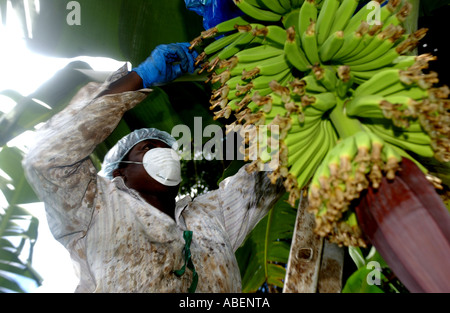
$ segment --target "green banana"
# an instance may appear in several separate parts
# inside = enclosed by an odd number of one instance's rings
[[[385,159],[385,165],[384,169],[383,169],[386,174],[387,179],[391,180],[396,178],[395,177],[396,173],[399,167],[399,163],[402,161],[402,157],[390,144],[386,144],[383,148],[383,155]]]
[[[428,91],[423,89],[419,87],[409,87],[408,89],[408,86],[400,82],[393,86],[384,90],[383,89],[383,93],[378,93],[387,96],[397,96],[395,95],[402,96],[400,95],[406,96],[414,100],[422,100],[429,97],[429,95]]]
[[[316,34],[315,29],[315,21],[312,20],[306,31],[301,35],[301,41],[303,49],[311,65],[312,64],[318,64],[320,63],[320,59],[318,50]],[[307,3],[306,1],[305,4]]]
[[[212,54],[224,48],[237,40],[240,37],[245,35],[239,32],[235,32],[235,33],[223,37],[213,42],[206,47],[205,46],[204,52],[208,55]]]
[[[242,72],[242,80],[253,78],[257,75],[274,75],[283,71],[290,68],[290,66],[284,53],[275,57],[269,58],[261,62],[252,69]]]
[[[305,0],[291,0],[291,7],[294,8],[298,8],[302,6]]]
[[[319,135],[321,122],[318,122],[310,127],[301,131],[293,133],[288,132],[289,136],[286,136],[283,140],[287,146],[289,151],[288,160],[288,165],[290,166],[306,151],[311,143],[312,139]]]
[[[280,15],[284,15],[285,14],[287,10],[276,0],[259,0],[263,6],[267,7],[269,10]]]
[[[241,33],[241,35],[236,38],[232,43],[228,45],[219,52],[218,57],[221,60],[229,59],[230,58],[240,51],[247,45],[255,39],[255,37],[249,32],[244,32],[246,33]]]
[[[342,31],[338,31],[333,34],[330,35],[319,49],[319,54],[320,60],[324,63],[333,59],[334,55],[336,54],[343,44],[344,42],[344,35]]]
[[[368,129],[368,131],[375,134],[387,142],[393,145],[414,153],[423,157],[430,157],[430,158],[434,156],[434,152],[430,145],[421,145],[402,140],[395,137],[388,136],[380,132],[374,127],[370,125],[363,125],[363,127]]]
[[[391,137],[403,140],[414,144],[423,145],[431,145],[431,139],[426,132],[410,132],[405,130],[400,132],[393,131],[393,127],[385,127],[385,125],[376,124],[372,124],[369,126],[375,130],[377,134],[379,133],[385,136]]]
[[[375,37],[375,35],[380,28],[380,26],[374,25],[376,26],[369,27],[367,23],[366,22],[362,22],[359,29],[363,29],[363,30],[367,28],[367,30],[364,34],[361,40],[359,45],[344,58],[342,58],[342,63],[347,63],[348,61],[353,59],[360,54],[371,43]]]
[[[312,142],[312,138],[315,138],[323,135],[321,131],[321,127],[322,121],[313,126],[303,132],[295,133],[296,134],[291,134],[284,139],[284,143],[287,145],[288,151],[288,161],[287,165],[290,167],[298,162],[304,156],[306,160],[307,153],[310,148]]]
[[[336,13],[338,9],[340,4],[340,0],[325,0],[323,5],[318,15],[316,28],[317,30],[317,40],[319,47],[326,41],[329,36],[331,27],[335,19]]]
[[[400,56],[399,52],[397,52],[397,49],[391,49],[386,53],[382,56],[376,59],[363,64],[353,65],[351,66],[351,70],[354,71],[367,71],[381,68],[390,65],[396,58]]]
[[[362,80],[362,82],[360,84],[360,85],[364,83],[366,81],[372,78],[374,75],[384,71],[387,68],[382,68],[380,69],[373,70],[367,71],[351,71],[352,75],[353,75],[357,78]],[[396,69],[393,67],[391,67],[391,69]]]
[[[252,69],[262,61],[252,61],[254,62],[239,63],[230,69],[230,73],[232,77],[239,75],[242,75],[243,71],[246,70],[250,70]],[[267,60],[267,57],[266,59],[263,60]]]
[[[303,50],[301,49],[300,44],[295,33],[294,27],[287,28],[287,39],[284,46],[284,50],[288,60],[294,67],[303,72],[309,71],[310,64]]]
[[[249,16],[253,18],[261,21],[265,21],[276,22],[280,20],[282,16],[282,15],[275,13],[271,11],[265,10],[252,5],[245,0],[233,0],[237,7],[243,12]]]
[[[283,50],[278,50],[268,51],[264,56],[264,52],[262,49],[259,54],[254,54],[254,61],[244,62],[238,62],[237,65],[228,68],[230,71],[231,76],[242,75],[243,71],[249,71],[256,68],[260,65],[265,65],[271,62],[277,62],[280,60],[285,60],[285,55]],[[249,54],[247,59],[253,58]],[[284,70],[284,68],[279,70]],[[272,73],[268,75],[273,75]],[[242,52],[248,49],[241,51]]]
[[[312,95],[307,95],[309,94],[304,95],[301,100],[302,104],[303,107],[310,106],[311,106],[323,112],[325,112],[331,109],[336,105],[337,101],[335,94],[331,92],[324,92],[324,93]]]
[[[307,92],[316,93],[321,93],[329,91],[323,86],[323,85],[319,83],[315,76],[311,75],[308,75],[301,78],[301,81],[305,82],[306,84],[305,88]]]
[[[252,33],[256,36],[261,36],[265,38],[263,39],[272,45],[274,45],[283,48],[287,37],[286,30],[283,28],[277,25],[270,25],[262,28],[256,28]]]
[[[391,66],[389,66],[389,70],[399,70],[408,71],[408,68],[414,64],[417,57],[415,56],[400,56],[393,62]],[[380,68],[372,70],[364,71],[351,71],[354,76],[363,80],[361,84],[370,79],[377,74],[388,69],[384,67],[385,68]],[[395,83],[387,88],[391,89],[398,85]],[[402,86],[397,88],[402,88],[407,87],[406,81]],[[398,89],[393,89],[392,93]],[[386,90],[388,89],[383,89]]]
[[[267,9],[268,8],[264,6],[261,0],[244,0],[251,5],[256,7],[259,8],[263,9]]]
[[[391,17],[396,16],[396,14],[398,10],[399,9],[402,2],[401,0],[389,0],[386,4],[385,6],[381,7],[380,12],[380,22],[384,24],[384,27],[387,27],[395,23],[395,22],[391,20]],[[405,3],[403,7],[400,11],[402,11],[403,12],[398,12],[401,15],[396,19],[402,19],[403,17],[403,21],[409,14],[411,10],[412,5],[407,1],[404,1]],[[403,22],[398,21],[401,22],[397,25],[401,24]],[[387,21],[390,20],[390,22]]]
[[[371,150],[372,143],[371,142],[371,138],[367,132],[365,131],[359,131],[353,136],[357,147],[358,152],[357,153],[354,161],[358,163],[363,162],[368,162]]]
[[[390,28],[378,34],[367,47],[360,52],[357,56],[347,60],[345,64],[354,65],[363,64],[371,61],[380,57],[389,51],[396,43],[398,38],[406,31],[402,28],[400,30],[394,27],[392,27],[393,32],[387,31],[392,28]]]
[[[341,47],[338,52],[334,55],[334,60],[338,60],[340,61],[343,59],[348,57],[352,52],[356,50],[361,43],[363,39],[364,34],[366,33],[368,28],[368,24],[367,23],[363,23],[359,29],[355,32],[352,32],[347,34],[346,35],[344,31],[344,41]]]
[[[227,80],[224,85],[224,86],[228,86],[229,89],[236,89],[236,85],[244,85],[248,83],[248,81],[246,81],[242,80],[240,76],[235,76],[237,77],[232,77]]]
[[[283,49],[269,45],[264,44],[254,47],[248,48],[239,52],[234,56],[237,57],[239,63],[247,63],[256,61],[260,61],[268,58],[276,56],[283,53]]]
[[[348,98],[348,94],[353,84],[354,80],[353,76],[350,72],[350,67],[346,65],[342,65],[344,66],[339,66],[337,70],[338,77],[339,79],[336,85],[336,92],[338,96],[342,99],[344,99]]]
[[[287,11],[290,11],[292,9],[292,5],[291,0],[278,0],[278,1],[283,8]]]
[[[344,30],[346,33],[355,31],[359,26],[361,22],[368,22],[368,17],[371,13],[373,10],[374,5],[373,1],[371,1],[368,3],[352,16]],[[381,3],[385,0],[376,0],[376,2]]]
[[[317,81],[324,86],[327,90],[328,91],[334,91],[336,88],[338,81],[338,79],[336,71],[332,68],[328,66],[325,66],[321,67],[316,65],[312,67],[312,72]]]
[[[411,4],[407,1],[405,1],[403,5],[397,13],[396,11],[398,7],[401,3],[402,2],[398,0],[396,1],[389,1],[388,5],[386,6],[391,6],[391,10],[393,14],[387,18],[384,22],[385,27],[392,25],[396,26],[398,25],[402,25],[410,14],[412,9],[412,4]]]
[[[336,145],[340,145],[339,154],[339,175],[343,180],[347,179],[342,175],[347,175],[351,170],[351,163],[354,158],[357,154],[358,148],[355,141],[355,135],[343,139]]]
[[[262,75],[252,80],[253,88],[257,89],[268,88],[270,82],[274,80],[280,82],[291,73],[289,68],[285,70],[278,73],[274,75]]]
[[[421,124],[420,121],[416,120],[411,120],[409,124],[410,125],[408,125],[404,127],[399,127],[394,124],[391,120],[383,118],[382,119],[378,118],[366,118],[361,120],[362,123],[367,124],[371,124],[369,125],[376,124],[381,125],[386,128],[392,128],[392,131],[397,134],[400,134],[404,132],[412,133],[416,133],[421,132],[425,133],[425,130]]]
[[[289,29],[287,28],[292,27],[298,28],[299,13],[300,9],[295,9],[286,14],[282,17],[282,23],[285,29]]]
[[[310,146],[310,148],[307,154],[301,157],[309,161],[297,162],[293,164],[289,171],[292,174],[297,178],[298,187],[301,189],[307,185],[307,184],[327,153],[333,145],[331,138],[331,122],[328,120],[324,120],[321,124],[321,131],[319,132],[319,136]]]
[[[308,116],[309,117],[313,118],[314,117],[321,117],[327,112],[322,110],[321,110],[311,105],[308,106],[302,108],[302,110],[303,116],[306,120]],[[313,120],[312,118],[311,120]]]
[[[406,114],[414,113],[415,116],[415,110],[416,112],[415,106],[419,105],[418,104],[417,102],[410,97],[404,93],[398,93],[400,94],[393,95],[389,95],[384,97],[387,102],[398,105],[397,106],[397,110],[405,111],[409,109],[411,111],[407,112],[403,112]]]
[[[356,96],[350,101],[346,105],[346,113],[348,116],[357,117],[386,118],[385,117],[382,110],[380,106],[381,101],[385,100],[385,98],[381,96],[374,94],[362,96]]]
[[[316,22],[317,21],[318,11],[316,5],[316,1],[314,0],[305,0],[305,1],[301,7],[299,13],[298,28],[298,32],[299,36],[302,36],[308,29],[312,21]]]
[[[236,29],[236,25],[246,25],[252,22],[252,20],[247,16],[243,15],[225,21],[220,23],[214,27],[210,29],[203,31],[201,34],[204,39],[230,32],[235,30]]]
[[[376,94],[382,90],[400,81],[400,70],[396,69],[386,69],[375,74],[368,80],[362,84],[357,87],[354,92],[354,96],[357,97],[367,95]]]
[[[399,56],[393,63],[393,68],[402,69],[406,69],[413,65],[416,61],[417,56],[413,55],[401,55],[403,56]]]
[[[330,30],[330,33],[334,33],[337,31],[343,31],[347,25],[350,19],[354,13],[358,5],[359,0],[343,0],[340,5],[336,12],[335,16],[339,18],[335,18]]]

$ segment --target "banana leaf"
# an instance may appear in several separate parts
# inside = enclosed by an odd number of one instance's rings
[[[236,256],[241,271],[243,292],[255,292],[265,284],[270,286],[283,287],[283,283],[286,273],[285,265],[288,261],[290,248],[290,243],[293,233],[296,214],[296,209],[292,208],[286,201],[288,195],[286,194],[278,201],[265,218],[262,219],[250,234],[244,243],[236,252]]]
[[[88,76],[78,71],[85,69],[92,69],[87,63],[78,61],[70,63],[65,67],[59,71],[50,79],[28,96],[24,96],[14,91],[9,90],[5,90],[0,93],[1,94],[10,98],[17,103],[12,110],[0,117],[0,128],[2,131],[0,134],[0,146],[4,145],[10,140],[27,130],[32,130],[36,124],[47,121],[52,116],[64,108],[79,89],[91,80]],[[44,103],[52,109],[50,110],[36,101]]]
[[[33,190],[25,178],[23,169],[21,165],[23,154],[18,148],[12,148],[5,146],[0,150],[0,160],[1,168],[9,177],[6,181],[2,180],[0,183],[0,188],[3,194],[10,205],[23,204],[37,202],[39,201]],[[7,186],[14,186],[14,190],[12,190]]]
[[[24,279],[32,280],[39,286],[43,279],[35,272],[31,266],[34,245],[36,241],[37,235],[38,220],[27,211],[18,205],[21,204],[30,203],[39,201],[37,197],[25,178],[21,164],[23,154],[18,148],[11,148],[4,146],[0,152],[0,164],[2,164],[2,169],[7,175],[0,176],[0,189],[8,202],[8,206],[4,209],[4,213],[0,214],[0,292],[25,292],[22,286],[19,282]],[[28,248],[28,252],[24,249]]]
[[[40,11],[35,14],[31,24],[32,34],[28,40],[28,47],[38,53],[59,57],[74,57],[82,55],[110,57],[117,60],[126,60],[136,64],[143,61],[158,44],[189,41],[203,30],[201,17],[186,9],[184,0],[176,0],[163,1],[137,0],[130,1],[122,0],[78,0],[80,11],[80,25],[68,25],[66,18],[72,11],[66,7],[68,2],[57,0],[40,0]]]

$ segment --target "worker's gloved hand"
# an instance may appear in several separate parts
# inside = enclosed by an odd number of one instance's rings
[[[191,51],[187,48],[191,45],[188,43],[172,43],[174,44],[161,45],[157,46],[146,60],[137,67],[133,69],[142,79],[143,81],[144,88],[163,84],[171,81],[179,77],[186,72],[193,73],[195,69],[195,59],[198,55],[195,51]]]

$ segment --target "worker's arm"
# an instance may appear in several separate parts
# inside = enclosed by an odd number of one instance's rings
[[[139,90],[143,88],[143,83],[142,79],[135,71],[131,71],[131,72],[115,81],[110,83],[105,89],[95,97],[98,98],[105,95],[112,94],[122,93],[122,92]]]
[[[170,67],[171,63],[180,61],[170,55],[163,54],[167,49],[166,45],[156,49],[152,54],[160,56],[156,60],[151,57],[130,73],[124,68],[111,76],[112,80],[101,84],[91,83],[81,89],[67,107],[57,114],[36,132],[35,140],[23,162],[25,172],[30,183],[46,206],[50,226],[55,237],[65,244],[71,239],[83,237],[88,228],[95,210],[97,190],[97,172],[89,157],[99,143],[105,140],[115,128],[120,121],[124,113],[140,103],[146,96],[145,91],[133,91],[141,88],[138,76],[142,79],[144,87],[149,87],[149,78],[153,79],[153,84],[163,83],[165,79],[174,77]],[[193,56],[189,55],[189,62],[193,64]],[[164,62],[161,66],[153,62]],[[178,71],[176,75],[181,75],[184,71]]]
[[[134,69],[127,75],[109,84],[107,88],[97,95],[97,97],[105,95],[137,90],[151,87],[155,85],[167,83],[187,72],[193,73],[195,69],[194,64],[194,60],[197,55],[195,51],[189,51],[189,43],[179,43],[177,44],[162,45],[155,49],[147,60]]]
[[[267,176],[268,172],[254,172],[248,173],[246,170],[247,166],[243,166],[236,174],[223,180],[220,184],[218,189],[201,196],[193,201],[202,205],[209,204],[213,207],[218,207],[220,210],[214,210],[213,214],[221,213],[217,217],[223,224],[228,234],[230,242],[235,251],[240,246],[247,236],[256,225],[269,211],[273,206],[286,192],[281,179],[273,185]]]

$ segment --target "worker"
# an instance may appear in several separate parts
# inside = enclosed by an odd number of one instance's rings
[[[125,66],[113,74],[102,84],[92,82],[80,89],[66,108],[54,116],[36,132],[36,139],[23,161],[26,176],[40,198],[45,204],[49,226],[55,237],[70,253],[80,280],[75,292],[241,292],[240,272],[234,253],[254,227],[285,192],[282,183],[272,184],[264,171],[247,173],[245,166],[234,175],[221,182],[217,190],[211,191],[192,199],[188,196],[176,201],[179,185],[181,181],[180,162],[176,152],[177,144],[175,139],[167,133],[153,128],[138,129],[121,139],[106,155],[99,174],[89,157],[96,147],[108,137],[120,121],[125,112],[133,108],[149,94],[152,86],[169,82],[185,73],[194,71],[195,52],[189,51],[187,42],[157,46],[148,58],[129,73]]]

